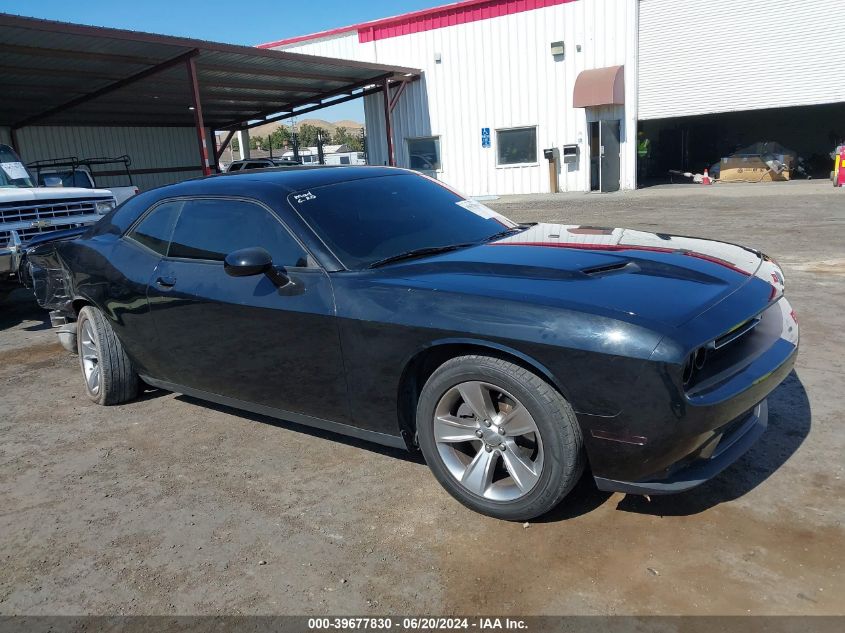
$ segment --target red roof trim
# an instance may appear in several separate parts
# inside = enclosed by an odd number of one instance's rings
[[[258,45],[258,48],[271,48],[329,37],[357,30],[360,42],[362,43],[462,24],[564,4],[576,0],[464,0],[464,1],[377,20],[336,28],[307,35],[294,37]]]

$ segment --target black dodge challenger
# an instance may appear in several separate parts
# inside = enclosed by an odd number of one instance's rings
[[[619,229],[549,224],[519,225],[431,179],[406,170],[375,167],[267,169],[194,180],[136,195],[92,227],[46,235],[26,252],[26,280],[50,314],[64,345],[78,353],[86,391],[97,404],[114,405],[134,398],[143,384],[384,444],[421,451],[436,478],[455,498],[474,510],[503,519],[524,520],[543,514],[564,499],[587,465],[600,489],[639,494],[673,493],[695,487],[737,460],[767,427],[766,397],[793,368],[799,337],[795,315],[783,294],[783,273],[773,260],[750,248],[715,241]]]

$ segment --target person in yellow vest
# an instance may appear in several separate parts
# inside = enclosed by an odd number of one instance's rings
[[[651,156],[651,146],[650,139],[646,136],[644,131],[640,130],[638,134],[637,150],[638,186],[642,186],[648,171],[647,166]]]

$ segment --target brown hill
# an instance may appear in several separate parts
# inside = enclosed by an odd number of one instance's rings
[[[322,128],[332,135],[338,127],[343,127],[350,131],[357,130],[363,128],[365,124],[349,120],[338,121],[334,123],[320,119],[301,119],[296,121],[296,128],[306,124]],[[282,125],[289,128],[290,124],[288,120],[278,122],[273,122],[253,128],[250,132],[251,135],[256,136],[266,137]]]

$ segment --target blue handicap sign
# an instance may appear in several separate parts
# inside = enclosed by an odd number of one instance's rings
[[[490,130],[489,126],[481,129],[481,142],[482,148],[487,148],[491,147]]]

